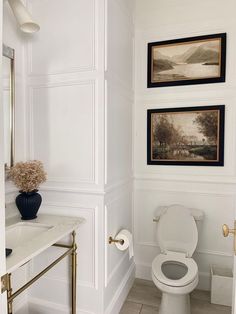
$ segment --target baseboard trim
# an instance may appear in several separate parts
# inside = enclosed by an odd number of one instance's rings
[[[121,283],[118,288],[113,298],[110,303],[107,307],[104,313],[107,314],[119,314],[121,308],[126,299],[129,292],[133,284],[135,277],[135,263],[133,262],[130,267]]]
[[[142,263],[137,263],[136,266],[136,278],[138,278],[148,280],[152,280],[151,273],[151,265],[149,264]],[[205,272],[199,272],[199,282],[197,288],[198,289],[203,290],[210,291],[210,271],[209,273]]]

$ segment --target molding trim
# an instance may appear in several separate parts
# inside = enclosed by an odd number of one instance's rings
[[[236,185],[236,177],[230,176],[220,176],[214,175],[204,177],[204,176],[193,175],[189,176],[177,175],[173,176],[169,175],[162,175],[164,176],[156,175],[149,175],[135,174],[134,176],[134,180],[138,182],[139,181],[151,181],[176,182],[187,183],[191,182],[196,183],[206,183],[218,185]]]
[[[33,123],[34,119],[33,113],[34,99],[34,91],[38,89],[78,86],[86,85],[91,86],[93,95],[92,108],[92,126],[93,130],[92,141],[92,147],[93,151],[92,152],[93,158],[91,166],[92,170],[92,174],[91,178],[79,180],[74,180],[61,177],[52,177],[47,180],[47,183],[55,183],[53,184],[60,183],[58,184],[64,183],[73,185],[74,184],[81,184],[98,185],[98,170],[97,172],[98,164],[97,160],[98,156],[98,149],[97,138],[96,133],[97,135],[98,122],[96,121],[98,109],[98,100],[97,102],[98,97],[96,96],[98,88],[97,87],[97,80],[95,79],[93,80],[88,80],[73,82],[50,83],[33,86],[29,86],[28,91],[28,107],[29,111],[28,118],[29,140],[28,138],[29,151],[30,159],[35,159],[34,146],[34,127]]]
[[[126,186],[133,183],[132,177],[125,179],[115,182],[117,183],[110,184],[104,187],[102,185],[100,188],[96,189],[84,189],[76,187],[68,187],[68,183],[66,186],[59,186],[43,184],[39,191],[51,192],[70,193],[82,194],[93,195],[97,195],[99,196],[104,195],[110,193],[115,190],[124,186]],[[18,190],[14,189],[16,190],[9,191],[12,192],[17,192]]]
[[[105,194],[105,191],[101,189],[96,189],[98,190],[92,189],[83,189],[76,187],[70,187],[64,186],[66,187],[60,186],[47,186],[45,185],[40,188],[40,191],[50,192],[54,192],[67,193],[65,194],[72,193],[79,194],[92,195],[96,195],[101,196]]]
[[[108,83],[106,79],[104,82],[104,182],[106,186],[108,182],[108,135],[107,137],[108,131]],[[107,9],[107,1],[109,0],[106,0],[106,11]],[[107,61],[106,59],[106,65],[105,65],[107,68]],[[106,26],[107,29],[107,24]],[[107,21],[105,22],[107,23]],[[107,17],[107,14],[106,15]],[[106,57],[107,59],[107,56]]]
[[[151,187],[153,188],[146,187],[142,187],[134,186],[134,190],[139,191],[146,191],[148,192],[155,191],[167,193],[175,193],[194,194],[203,195],[201,196],[209,195],[213,195],[217,197],[232,197],[234,200],[235,196],[235,191],[231,190],[233,191],[222,192],[220,193],[216,191],[212,191],[204,192],[201,190],[192,190],[186,191],[186,188],[180,189],[179,190],[175,189],[170,189],[164,188],[160,189],[159,187]]]
[[[196,253],[199,254],[214,255],[218,256],[229,257],[231,258],[235,255],[232,253],[230,253],[219,251],[206,250],[202,249],[203,250],[197,250]]]
[[[235,99],[235,95],[234,91],[235,89],[234,85],[224,85],[220,87],[222,88],[217,88],[213,86],[207,89],[203,87],[201,89],[196,85],[194,88],[195,91],[198,92],[198,96],[193,96],[190,91],[186,89],[184,93],[177,90],[174,94],[171,94],[163,92],[156,92],[155,90],[151,91],[140,91],[136,93],[136,104],[145,104],[145,107],[139,109],[145,109],[148,107],[160,107],[186,106],[186,102],[193,104],[209,104],[210,101],[213,104],[218,104],[227,103]],[[225,91],[224,96],[222,96],[222,91]],[[158,96],[158,103],[157,100],[157,94]]]
[[[228,257],[232,258],[234,256],[233,253],[229,253],[220,251],[209,250],[205,249],[195,250],[194,254],[199,254],[214,255],[219,256]],[[154,247],[160,249],[160,246],[154,242],[143,242],[139,241],[135,243],[135,245],[142,246]]]

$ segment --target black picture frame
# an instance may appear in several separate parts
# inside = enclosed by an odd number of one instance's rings
[[[147,87],[150,88],[185,85],[219,83],[225,82],[226,68],[226,33],[218,33],[220,34],[215,34],[200,36],[170,40],[148,43],[147,78]],[[172,49],[172,53],[174,53],[173,46],[181,46],[186,48],[193,44],[202,45],[208,45],[208,55],[204,57],[200,50],[193,52],[191,57],[182,51],[180,55],[166,56],[160,53],[160,50],[163,52],[163,47],[167,53],[168,47]],[[202,68],[202,66],[209,67],[208,75],[205,77],[194,77],[196,74],[196,70],[199,74],[200,67],[205,74],[207,68]],[[210,49],[209,44],[213,45],[217,43],[217,39],[220,42],[213,55],[212,49]],[[194,73],[192,80],[185,76],[188,71]],[[164,71],[168,69],[174,70],[176,74],[166,74],[170,71]],[[154,68],[154,51],[156,49],[156,64]],[[217,75],[211,77],[210,72],[213,72],[217,71]],[[182,58],[182,64],[180,59],[178,62],[176,57]],[[159,54],[159,71],[158,69],[158,52]],[[205,62],[202,60],[212,60],[212,62]],[[196,67],[198,62],[204,62],[199,64],[199,67]],[[217,57],[218,55],[218,61],[214,63]],[[168,60],[164,58],[171,58]],[[199,46],[198,49],[202,49]],[[158,48],[162,48],[158,50]]]
[[[151,109],[147,110],[147,165],[157,165],[202,166],[224,166],[224,132],[225,110],[225,105],[218,105],[214,106],[204,106],[188,107],[159,109]],[[190,127],[195,124],[196,129],[196,117],[202,114],[201,117],[210,118],[205,113],[211,113],[212,124],[210,126],[217,122],[217,130],[213,128],[210,132],[210,135],[217,133],[217,139],[215,140],[216,144],[209,143],[207,135],[202,135],[201,145],[198,140],[193,141],[191,136],[187,136],[194,132]],[[174,137],[179,131],[182,137],[178,145],[174,142],[166,150],[166,146],[163,147],[158,136],[162,131],[162,141],[166,133],[163,133],[163,129],[160,129],[160,117],[165,128],[169,121],[171,121],[172,133]],[[177,157],[160,157],[169,154],[174,156],[177,148]],[[176,114],[186,114],[191,113],[191,115],[187,115],[184,119]],[[216,155],[216,158],[209,159],[208,151],[211,154]],[[183,153],[191,154],[189,158],[185,156],[180,160]],[[180,126],[181,120],[185,128],[183,132]],[[202,132],[203,131],[198,131],[198,138]],[[195,161],[192,155],[197,156]],[[166,121],[162,119],[170,119]],[[202,158],[202,160],[198,160],[198,158]],[[191,129],[190,133],[187,132]]]

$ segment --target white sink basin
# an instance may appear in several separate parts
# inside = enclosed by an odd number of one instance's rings
[[[41,235],[41,234],[46,232],[53,227],[49,225],[37,223],[24,222],[20,222],[6,228],[6,247],[9,248],[13,249],[20,246],[24,245],[31,240],[36,237]]]
[[[59,242],[67,236],[71,235],[71,233],[79,228],[79,227],[85,220],[79,217],[74,217],[40,214],[37,218],[32,221],[21,221],[19,216],[15,216],[11,217],[6,220],[6,243],[7,247],[13,249],[13,253],[6,258],[6,269],[8,273],[11,273],[50,247],[54,244]]]

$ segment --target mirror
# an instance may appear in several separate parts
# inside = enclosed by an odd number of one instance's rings
[[[4,120],[4,140],[5,162],[5,169],[8,169],[13,166],[14,162],[14,113],[15,91],[15,85],[14,54],[14,49],[3,45],[3,60],[2,65],[3,73],[3,98]]]

